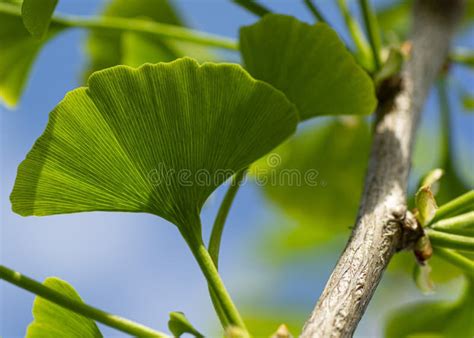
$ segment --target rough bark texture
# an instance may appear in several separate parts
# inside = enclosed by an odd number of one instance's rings
[[[414,7],[412,35],[412,53],[402,72],[396,89],[382,101],[378,108],[369,165],[361,204],[353,233],[328,282],[316,306],[304,327],[302,337],[350,337],[356,328],[393,254],[398,250],[406,246],[412,215],[406,211],[406,191],[411,162],[412,146],[419,117],[428,93],[447,56],[451,37],[463,6],[461,0],[418,0]]]

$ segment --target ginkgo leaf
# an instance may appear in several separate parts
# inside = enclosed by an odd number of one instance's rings
[[[441,301],[422,302],[409,305],[402,307],[392,314],[387,322],[385,333],[385,337],[390,338],[421,337],[442,337],[471,338],[474,334],[474,323],[472,320],[472,314],[474,295],[473,281],[471,280],[463,294],[457,302]]]
[[[251,171],[258,183],[267,180],[273,184],[264,184],[262,188],[265,196],[278,207],[285,217],[281,217],[284,227],[271,227],[271,233],[264,237],[271,242],[272,255],[294,254],[317,246],[344,233],[348,234],[356,216],[369,151],[369,129],[367,123],[354,118],[350,120],[335,120],[306,129],[273,151],[265,158],[255,164]]]
[[[325,115],[346,114],[350,115],[369,114],[375,109],[376,101],[374,87],[372,80],[356,62],[352,55],[348,52],[335,31],[326,24],[320,23],[312,26],[289,16],[272,14],[264,17],[254,25],[243,27],[240,31],[240,46],[246,68],[256,78],[267,82],[284,92],[287,96],[298,108],[302,119],[306,119],[319,115]]]
[[[22,215],[45,215],[100,210],[113,211],[147,212],[158,215],[179,226],[191,226],[195,230],[201,207],[213,190],[236,172],[264,155],[294,132],[297,124],[297,110],[283,94],[265,83],[253,79],[239,65],[206,63],[200,66],[195,60],[184,58],[171,63],[146,64],[137,69],[126,66],[118,66],[92,74],[87,86],[70,92],[51,114],[47,128],[20,166],[11,199],[14,211]]]
[[[24,0],[22,4],[22,16],[24,25],[34,38],[40,39],[44,37],[48,30],[53,13],[56,6],[59,0]]]
[[[196,337],[204,337],[189,321],[186,317],[183,312],[170,312],[170,318],[168,322],[168,326],[174,337],[181,337],[184,333],[188,333]]]
[[[80,338],[92,338],[103,337],[94,321],[81,315],[75,313],[40,297],[36,297],[33,306],[33,314],[34,320],[27,328],[26,338],[53,338],[57,337]],[[84,302],[71,285],[59,278],[51,277],[45,280],[44,285],[59,292],[72,299],[77,301]]]
[[[0,59],[0,98],[9,106],[15,106],[20,98],[28,78],[31,67],[38,53],[46,41],[51,38],[65,27],[56,23],[52,24],[46,36],[46,38],[40,41],[32,37],[25,27],[20,16],[12,13],[21,11],[19,7],[11,4],[0,2],[0,6],[7,9],[12,12],[4,11],[0,12],[0,44],[1,48]]]
[[[202,60],[209,60],[209,54],[206,48],[192,43],[175,41],[147,34],[102,30],[92,30],[86,44],[88,53],[91,59],[89,68],[86,72],[86,79],[92,72],[120,64],[132,66],[138,66],[147,62],[168,62],[180,57],[187,56]],[[106,17],[115,17],[132,18],[182,26],[186,24],[175,7],[174,2],[167,0],[112,0],[105,8],[102,15]]]

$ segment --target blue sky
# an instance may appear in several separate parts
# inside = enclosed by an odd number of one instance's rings
[[[55,275],[70,282],[88,302],[106,310],[135,320],[161,330],[166,330],[167,313],[178,310],[185,312],[192,322],[206,332],[215,327],[216,323],[203,278],[174,225],[154,216],[143,214],[105,213],[91,213],[60,216],[23,218],[11,212],[8,196],[13,186],[17,167],[46,126],[49,111],[60,101],[66,92],[80,85],[81,73],[87,61],[82,45],[87,35],[86,30],[72,29],[58,36],[42,50],[33,68],[28,85],[19,106],[13,111],[0,106],[1,130],[1,183],[0,187],[1,221],[0,244],[1,262],[39,280]],[[275,306],[297,305],[305,315],[309,313],[324,285],[343,243],[339,243],[333,250],[320,249],[311,264],[296,262],[290,267],[283,270],[272,265],[267,258],[260,257],[254,248],[258,246],[258,233],[270,226],[278,214],[255,186],[245,185],[237,197],[224,235],[222,259],[222,275],[231,293],[239,305],[248,306],[254,298]],[[239,26],[252,23],[256,18],[226,0],[177,1],[192,26],[201,30],[236,38]],[[31,317],[32,295],[2,282],[0,286],[0,335],[5,338],[23,336]],[[466,115],[456,103],[454,123],[455,139],[463,169],[466,174],[473,170],[474,115]],[[378,292],[357,333],[360,337],[379,334],[381,318],[389,308],[380,305],[383,301]],[[64,13],[87,15],[96,13],[105,1],[85,0],[61,0],[57,10]],[[454,102],[460,87],[473,93],[474,72],[455,66],[450,86],[450,96]],[[437,113],[435,96],[431,95],[426,107],[421,128],[430,141],[436,142]],[[276,11],[292,14],[306,21],[313,21],[300,1],[265,1]],[[392,307],[411,298],[417,291],[408,279],[386,279],[387,287],[407,288],[399,293]],[[209,200],[203,212],[205,239],[224,190],[222,186]],[[342,27],[342,19],[336,14],[333,1],[322,1],[325,14],[336,27]],[[457,39],[456,44],[474,48],[474,42],[468,38],[474,35],[472,30]],[[104,328],[103,333],[108,337],[122,337],[117,331]],[[347,40],[346,32],[340,29],[343,38]],[[433,145],[432,153],[436,153],[437,146]]]

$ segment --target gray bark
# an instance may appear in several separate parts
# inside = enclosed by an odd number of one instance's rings
[[[412,22],[412,52],[402,71],[396,88],[379,103],[374,129],[372,147],[364,191],[355,226],[347,245],[330,277],[321,296],[303,329],[302,337],[350,337],[356,328],[393,254],[397,251],[410,244],[410,235],[414,233],[413,216],[406,210],[406,192],[411,162],[413,143],[420,114],[429,91],[446,59],[452,35],[463,6],[461,0],[418,0],[414,6]]]

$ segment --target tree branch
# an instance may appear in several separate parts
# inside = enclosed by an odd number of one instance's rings
[[[355,330],[393,254],[407,245],[407,236],[413,233],[407,230],[414,217],[406,210],[406,192],[412,154],[412,146],[420,114],[428,93],[448,53],[450,40],[461,12],[463,0],[418,0],[415,5],[413,18],[412,41],[412,54],[403,69],[396,90],[392,90],[390,95],[380,98],[374,129],[373,141],[366,181],[359,212],[353,232],[315,308],[303,329],[302,337],[350,337]]]

